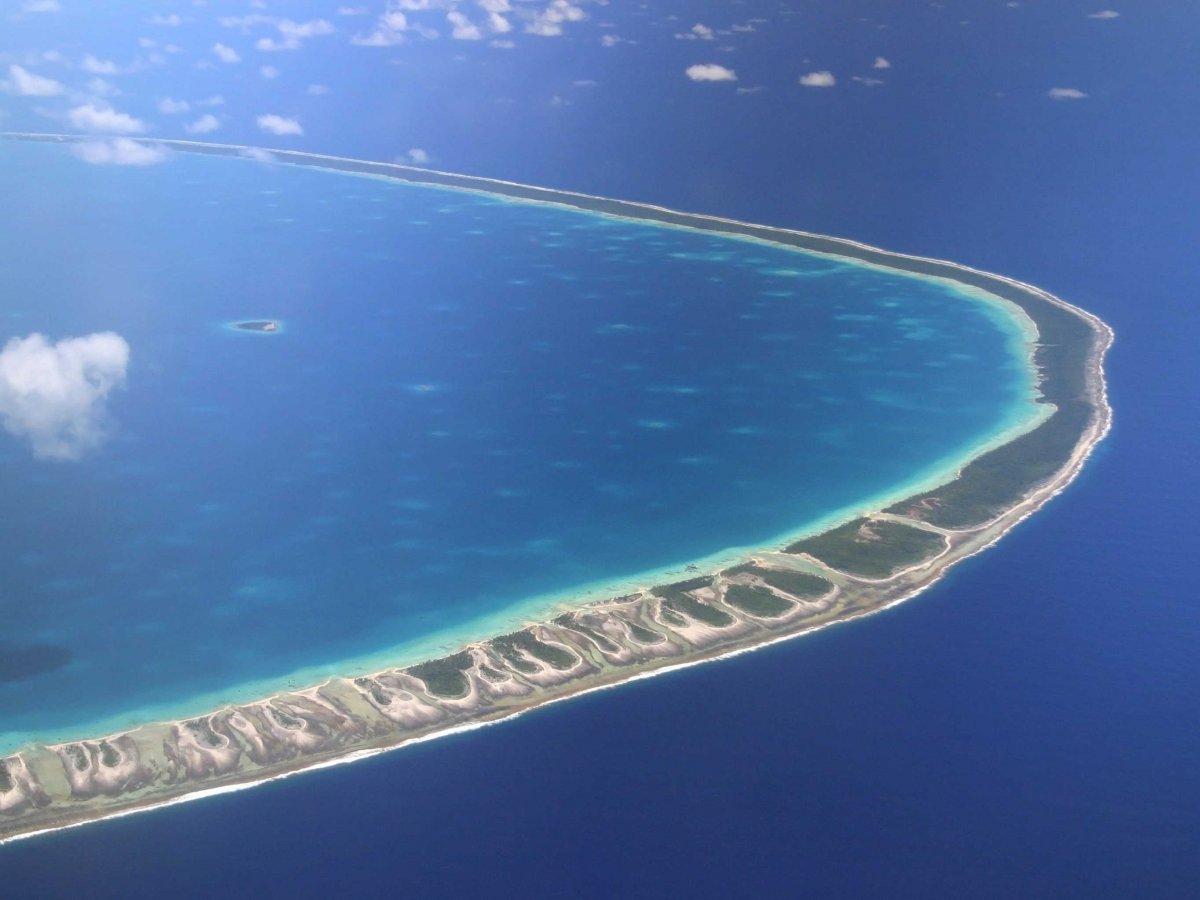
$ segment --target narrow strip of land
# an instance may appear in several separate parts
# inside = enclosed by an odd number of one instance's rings
[[[1102,362],[1114,334],[1101,320],[1030,285],[947,262],[901,255],[834,238],[664,210],[637,204],[395,166],[272,150],[281,161],[566,205],[594,212],[748,237],[954,281],[989,292],[1019,307],[1038,329],[1033,362],[1039,377],[1040,402],[1052,411],[1036,427],[977,457],[943,485],[783,548],[764,548],[736,566],[672,584],[650,585],[631,595],[579,606],[555,619],[464,647],[452,656],[356,678],[341,678],[188,719],[150,724],[116,735],[49,746],[30,746],[0,761],[0,842],[200,797],[343,762],[520,714],[551,702],[742,652],[884,610],[930,587],[956,562],[987,547],[1069,485],[1110,425]],[[175,149],[225,155],[245,153],[245,148],[161,141]],[[8,135],[21,139],[66,141],[62,136]]]

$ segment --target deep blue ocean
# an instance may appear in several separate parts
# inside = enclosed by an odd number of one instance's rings
[[[332,56],[365,90],[340,85],[351,116],[310,121],[306,149],[387,160],[410,135],[433,148],[446,168],[851,237],[900,251],[951,259],[1033,282],[1100,315],[1118,331],[1108,368],[1115,429],[1070,489],[990,551],[962,565],[932,591],[884,615],[760,652],[554,706],[515,722],[237,794],[2,848],[0,894],[18,897],[342,896],[684,898],[1195,898],[1200,880],[1200,618],[1195,579],[1200,318],[1196,302],[1200,139],[1194,0],[1117,5],[1119,20],[1089,21],[1101,2],[905,4],[889,0],[789,5],[803,14],[786,18],[772,2],[745,6],[771,21],[727,59],[668,36],[690,21],[728,22],[728,4],[704,1],[604,7],[628,54],[616,57],[593,41],[570,46],[570,66],[549,42],[521,49],[531,66],[485,61],[482,76],[433,43],[411,45],[387,73]],[[879,90],[802,91],[794,86],[798,56],[842,73],[880,52],[894,63]],[[682,83],[682,67],[711,57],[737,66],[742,85],[770,88],[743,96]],[[1079,85],[1090,97],[1072,105],[1046,99],[1050,85]],[[678,14],[657,43],[638,30],[648,16]],[[525,105],[502,105],[467,88],[487,82]],[[570,78],[600,80],[602,89],[568,94]],[[392,94],[419,76],[436,89]],[[551,91],[573,101],[550,107]]]

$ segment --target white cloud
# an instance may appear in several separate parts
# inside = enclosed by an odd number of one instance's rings
[[[836,79],[830,71],[826,70],[822,70],[809,73],[799,77],[799,84],[806,87],[819,88],[830,88],[836,85]]]
[[[1101,20],[1110,20],[1119,18],[1121,14],[1114,10],[1103,10],[1087,15],[1088,19]]]
[[[108,431],[107,398],[111,391],[125,383],[130,351],[127,342],[118,334],[106,332],[65,339],[51,345],[41,334],[11,339],[0,352],[0,421],[10,434],[29,441],[36,458],[74,460],[103,443]]]
[[[91,54],[86,54],[80,64],[80,67],[86,72],[97,75],[112,75],[117,74],[119,70],[117,64],[110,60],[103,60],[98,58]]]
[[[852,76],[852,81],[863,85],[867,87],[876,87],[885,84],[884,80],[876,78],[860,76]]]
[[[701,23],[697,23],[688,32],[675,34],[675,39],[692,40],[714,40],[714,32],[712,28]]]
[[[257,49],[270,52],[277,51],[296,50],[302,46],[302,42],[308,38],[332,34],[336,29],[329,20],[319,19],[301,23],[286,19],[276,21],[266,17],[255,16],[246,18],[273,22],[280,34],[280,38],[260,38],[255,45]]]
[[[9,80],[3,86],[7,92],[21,96],[50,96],[59,94],[63,92],[63,86],[53,79],[37,75],[20,66],[13,64],[9,66]]]
[[[453,27],[452,38],[460,40],[481,40],[483,35],[479,27],[470,21],[467,16],[456,10],[453,10],[447,13],[447,19]]]
[[[160,146],[143,143],[126,137],[119,137],[106,140],[88,141],[71,146],[73,154],[85,162],[97,165],[120,165],[143,166],[153,165],[165,161],[168,154],[166,149]]]
[[[182,100],[176,100],[170,97],[163,97],[158,100],[156,105],[159,112],[170,115],[184,113],[188,112],[191,108],[189,102]]]
[[[177,14],[172,14],[168,15],[154,15],[145,20],[148,24],[170,27],[178,27],[182,25],[184,20]]]
[[[532,34],[549,37],[561,35],[563,31],[563,23],[580,21],[586,18],[586,14],[582,8],[574,5],[568,0],[552,0],[544,9],[534,13],[532,18],[527,24],[525,30]]]
[[[881,56],[877,56],[872,65],[872,69],[882,70],[891,68],[891,64],[889,60]]]
[[[496,33],[509,33],[512,29],[512,25],[505,17],[498,12],[493,11],[488,13],[488,25],[491,30]]]
[[[240,62],[240,56],[234,49],[220,43],[215,43],[210,50],[223,62],[229,64]]]
[[[262,77],[268,79],[274,79],[278,77],[281,71],[276,67],[268,65],[263,65],[259,70]]]
[[[428,164],[432,159],[426,150],[419,148],[412,148],[405,154],[404,158],[409,162],[416,165],[421,165]]]
[[[601,45],[606,48],[611,48],[624,41],[620,36],[613,34],[604,34],[600,39]]]
[[[210,113],[205,113],[193,122],[185,125],[185,131],[190,134],[208,134],[220,128],[220,122],[217,117]]]
[[[1076,88],[1062,87],[1054,87],[1049,90],[1047,94],[1051,99],[1063,101],[1064,100],[1078,100],[1086,98],[1088,95],[1084,92]]]
[[[331,89],[327,85],[319,84],[308,84],[306,91],[309,96],[325,96],[332,93]]]
[[[404,42],[405,38],[404,32],[409,28],[407,18],[403,12],[394,9],[390,9],[379,16],[374,30],[367,36],[357,35],[352,38],[352,43],[363,46],[383,47],[396,45]]]
[[[689,79],[699,82],[722,81],[737,81],[736,73],[732,69],[716,64],[697,64],[689,67],[684,72]]]
[[[26,13],[56,13],[62,10],[58,0],[28,0],[22,7],[22,11]]]
[[[140,133],[146,130],[145,123],[128,114],[119,112],[110,107],[93,104],[84,104],[71,109],[67,114],[68,121],[74,129],[91,132],[126,133]]]
[[[256,117],[257,125],[262,130],[278,136],[298,136],[304,133],[302,126],[296,119],[287,118],[274,114],[267,114]]]
[[[210,107],[223,105],[225,101],[222,95],[212,95],[197,102],[196,106],[206,107]]]

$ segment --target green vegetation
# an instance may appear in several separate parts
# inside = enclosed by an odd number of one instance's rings
[[[666,640],[664,636],[641,625],[635,622],[626,621],[626,623],[633,638],[640,643],[647,645],[651,645],[660,643]]]
[[[479,670],[482,676],[490,681],[498,683],[507,680],[508,676],[505,674],[485,664],[481,664]]]
[[[811,574],[789,570],[768,568],[751,564],[745,564],[734,568],[726,570],[723,574],[728,577],[740,574],[754,575],[770,586],[792,596],[802,598],[817,598],[825,595],[834,586],[827,579]]]
[[[703,576],[667,585],[655,586],[650,590],[653,595],[663,599],[663,619],[678,628],[686,625],[686,620],[671,617],[670,613],[683,613],[695,620],[717,627],[723,627],[733,623],[734,619],[726,613],[697,599],[686,592],[711,587],[713,576]]]
[[[302,720],[283,711],[274,706],[269,706],[270,713],[285,727],[295,729],[303,726]],[[194,730],[198,730],[195,723],[190,723]],[[201,733],[202,739],[208,729]],[[215,746],[215,744],[210,743],[210,746]],[[205,738],[206,744],[209,740]]]
[[[1034,430],[981,456],[964,468],[960,478],[928,493],[911,497],[889,508],[888,512],[912,516],[945,528],[965,528],[988,521],[1012,506],[1032,487],[1050,478],[1068,461],[1092,415],[1090,405],[1082,401],[1070,401]]]
[[[106,741],[101,741],[99,745],[102,765],[112,768],[118,765],[120,761],[120,754]]]
[[[391,699],[378,683],[371,679],[364,677],[358,677],[354,679],[354,684],[361,689],[368,691],[371,696],[376,703],[381,706],[386,706],[390,703]]]
[[[569,627],[574,630],[584,635],[595,643],[602,650],[611,653],[619,653],[620,647],[605,635],[598,630],[582,623],[576,619]]]
[[[733,584],[728,586],[724,599],[728,603],[749,614],[761,617],[778,617],[794,608],[794,604],[781,598],[762,587]]]
[[[677,594],[712,586],[712,576],[704,576],[667,585],[657,586],[651,589],[651,593],[656,596],[665,598]]]
[[[666,604],[663,604],[660,613],[661,619],[667,624],[674,627],[685,627],[688,623],[687,619],[683,616],[676,612]]]
[[[79,771],[86,771],[89,765],[87,757],[82,747],[76,744],[66,746],[65,751],[70,758],[75,769]]]
[[[674,593],[666,595],[660,594],[663,598],[663,606],[677,612],[681,612],[693,619],[715,627],[725,627],[734,623],[734,619],[728,614],[687,594],[679,593]]]
[[[835,529],[795,543],[784,549],[789,553],[806,553],[837,570],[868,578],[885,578],[904,568],[936,555],[946,547],[945,538],[938,534],[900,523],[860,518]]]
[[[522,658],[517,651],[522,650],[558,670],[569,670],[577,663],[577,658],[572,654],[560,648],[546,644],[538,640],[528,631],[523,630],[492,639],[491,644],[504,658],[518,670],[532,674],[538,670]]]
[[[428,661],[404,670],[408,674],[421,680],[430,694],[451,698],[463,697],[468,692],[469,684],[463,672],[473,664],[470,655],[466,650],[450,656]]]
[[[375,702],[381,706],[388,706],[392,699],[377,683],[372,683],[370,687],[370,693]]]

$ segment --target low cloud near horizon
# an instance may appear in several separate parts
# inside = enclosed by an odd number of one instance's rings
[[[283,117],[276,114],[265,114],[257,117],[257,125],[261,130],[279,136],[298,136],[304,134],[303,128],[296,119]]]
[[[112,331],[61,340],[52,345],[41,333],[9,340],[0,353],[0,422],[8,433],[29,442],[36,458],[75,461],[102,443],[108,434],[107,398],[112,390],[124,385],[131,351],[125,339]]]
[[[73,145],[72,150],[74,155],[85,162],[96,165],[114,165],[147,166],[165,162],[169,152],[162,146],[140,142],[126,137],[118,137],[109,140],[87,141]]]

